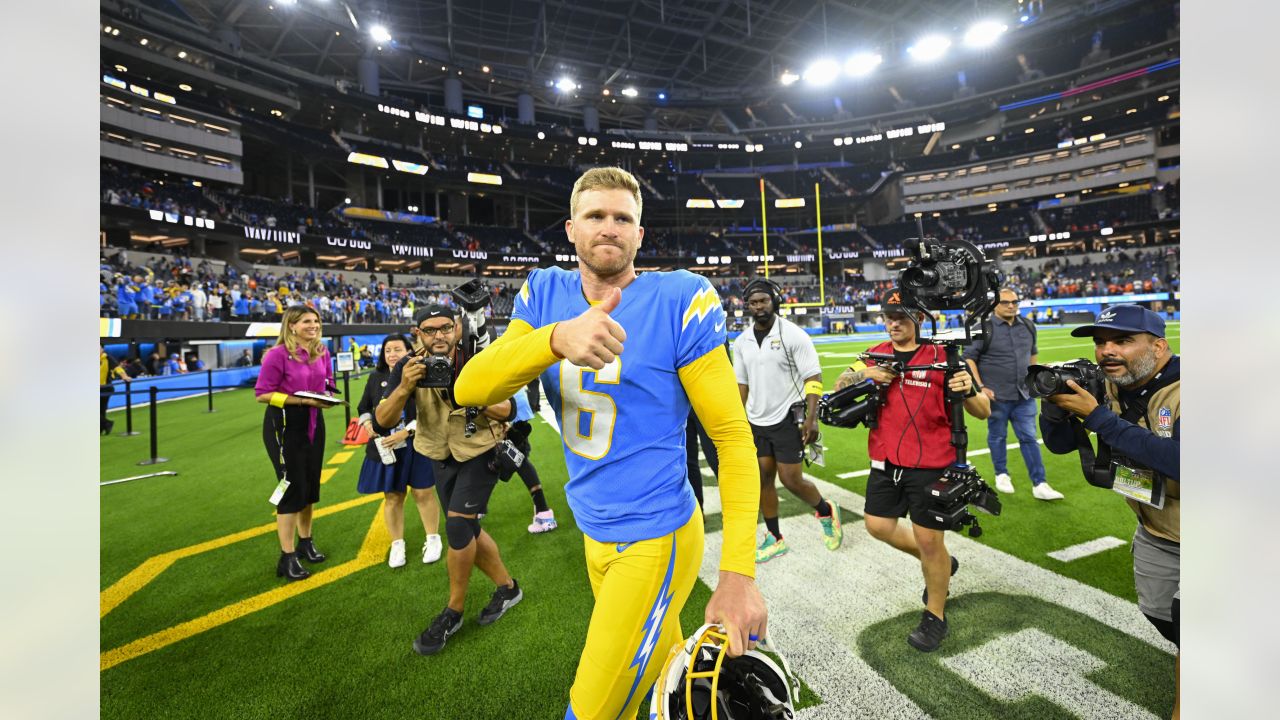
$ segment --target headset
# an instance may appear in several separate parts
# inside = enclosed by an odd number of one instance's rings
[[[743,299],[744,303],[749,296],[756,292],[764,292],[770,296],[771,300],[773,313],[777,315],[780,309],[782,290],[780,285],[771,279],[764,277],[756,277],[747,283],[743,291]]]

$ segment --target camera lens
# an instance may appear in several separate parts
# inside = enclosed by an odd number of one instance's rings
[[[1053,369],[1048,368],[1037,370],[1032,372],[1029,378],[1029,382],[1030,388],[1033,394],[1038,397],[1044,397],[1058,392],[1061,382],[1057,372]]]
[[[926,288],[931,287],[937,284],[939,277],[935,269],[929,268],[912,267],[904,270],[901,276],[903,284],[913,288]]]

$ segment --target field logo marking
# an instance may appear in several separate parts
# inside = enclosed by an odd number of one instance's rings
[[[304,581],[289,583],[231,604],[200,617],[143,637],[101,654],[100,659],[100,672],[119,664],[236,620],[252,613],[272,606],[301,594],[340,580],[356,572],[381,563],[390,544],[390,534],[385,524],[383,512],[378,511],[355,558],[347,562],[313,574]],[[377,496],[369,496],[375,500],[382,500]]]

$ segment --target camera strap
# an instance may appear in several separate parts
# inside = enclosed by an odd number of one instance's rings
[[[1114,487],[1115,474],[1114,467],[1124,467],[1113,463],[1111,447],[1099,437],[1096,458],[1088,438],[1088,433],[1080,421],[1073,424],[1076,433],[1082,468],[1087,481],[1096,486],[1110,489]],[[1122,409],[1119,418],[1136,426],[1147,414],[1149,398],[1157,391],[1177,380],[1179,374],[1167,375],[1167,367],[1156,374],[1143,388],[1127,401],[1117,394],[1116,399]]]

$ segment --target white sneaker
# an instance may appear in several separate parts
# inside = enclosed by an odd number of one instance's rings
[[[995,481],[996,489],[1000,492],[1008,494],[1011,494],[1015,492],[1014,488],[1012,484],[1010,475],[1006,473],[1000,473],[995,476]]]
[[[429,534],[426,539],[423,550],[423,563],[428,564],[436,562],[441,558],[442,550],[442,545],[440,535],[436,534]]]
[[[392,568],[398,568],[406,565],[406,552],[404,539],[392,541],[388,562],[388,565]]]
[[[1032,494],[1036,499],[1045,500],[1055,500],[1064,498],[1063,494],[1055,490],[1046,482],[1033,486]]]

